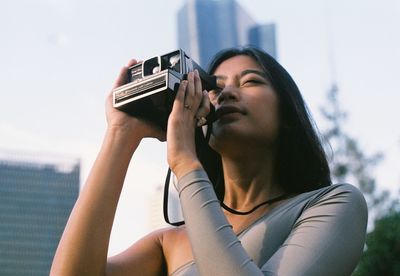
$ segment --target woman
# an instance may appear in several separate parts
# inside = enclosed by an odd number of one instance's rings
[[[112,108],[110,96],[107,102],[107,117],[108,127],[101,150],[85,186],[74,208],[56,253],[52,269],[52,275],[252,275],[349,275],[355,267],[363,249],[367,219],[367,210],[364,198],[356,188],[348,184],[331,185],[327,161],[298,89],[288,73],[269,55],[253,48],[227,50],[216,56],[210,67],[210,73],[216,75],[219,89],[204,92],[197,72],[190,72],[188,80],[181,83],[169,118],[166,137],[169,166],[178,179],[178,188],[185,222],[185,226],[162,229],[149,234],[120,254],[107,260],[107,249],[113,220],[124,177],[131,157],[143,137],[154,137],[165,141],[165,134],[151,125]],[[216,107],[216,120],[213,124],[209,148],[199,161],[194,141],[197,120],[208,115],[210,102]],[[125,83],[128,70],[124,67],[115,85],[119,86]],[[134,59],[128,66],[135,64]]]

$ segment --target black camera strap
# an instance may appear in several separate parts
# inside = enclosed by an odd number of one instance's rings
[[[171,170],[169,167],[167,173],[164,186],[163,205],[163,212],[164,220],[169,224],[173,226],[179,226],[185,224],[184,220],[175,222],[171,222],[169,218],[168,211],[169,193],[169,189],[171,177]],[[208,122],[206,126],[207,126],[207,130],[204,134],[203,131],[202,127],[197,127],[196,130],[196,145],[197,151],[198,153],[203,152],[202,151],[208,143],[211,135],[212,129],[212,122]]]
[[[172,169],[168,168],[167,174],[164,187],[163,206],[163,210],[164,220],[169,224],[173,226],[179,226],[184,224],[184,221],[172,222],[170,221],[168,213],[168,209],[169,193],[169,186],[171,175],[171,170]]]

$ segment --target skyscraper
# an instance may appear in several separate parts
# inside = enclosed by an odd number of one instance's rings
[[[264,24],[262,25],[256,25],[250,28],[249,31],[249,44],[260,48],[264,50],[268,53],[275,58],[277,58],[276,39],[276,29],[275,24]]]
[[[0,275],[48,275],[54,254],[68,217],[79,192],[80,167],[79,160],[67,158],[50,156],[8,153],[0,152]]]
[[[275,33],[275,24],[261,25],[257,24],[247,12],[234,0],[187,0],[182,8],[178,11],[178,46],[187,52],[189,56],[199,63],[203,68],[207,65],[211,57],[220,50],[229,47],[252,45],[265,50],[276,58]]]
[[[163,213],[163,192],[164,190],[162,185],[156,187],[156,188],[151,196],[149,204],[148,223],[148,227],[149,231],[152,231],[167,226],[167,224],[164,220]]]
[[[152,231],[163,227],[168,226],[164,218],[163,210],[164,198],[164,185],[159,185],[161,186],[157,186],[150,200],[149,217],[149,230]],[[170,180],[168,196],[168,207],[167,205],[168,213],[168,217],[171,223],[177,222],[183,220],[183,216],[179,200],[179,196],[177,191],[174,185],[174,181],[178,181],[175,179]],[[172,174],[172,178],[174,177]]]

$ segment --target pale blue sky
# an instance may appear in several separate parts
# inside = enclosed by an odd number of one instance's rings
[[[130,1],[126,0],[102,1],[86,0],[1,0],[0,5],[0,79],[1,89],[0,112],[0,149],[44,151],[81,157],[83,166],[82,177],[85,178],[101,143],[105,127],[104,110],[104,100],[120,68],[132,57],[143,59],[176,49],[176,13],[185,0]],[[279,60],[297,82],[321,129],[324,125],[319,113],[332,77],[331,64],[335,69],[335,77],[340,87],[340,100],[350,116],[346,128],[359,141],[367,153],[383,151],[386,157],[377,171],[379,187],[394,189],[399,186],[400,127],[398,121],[400,117],[399,75],[400,53],[400,0],[356,0],[352,1],[342,0],[329,1],[317,0],[294,1],[284,0],[241,0],[241,4],[260,23],[276,22]],[[110,249],[111,254],[121,250],[146,232],[148,200],[157,185],[163,182],[166,168],[165,155],[165,145],[149,139],[143,143],[133,160],[136,166],[130,171],[118,211]],[[328,57],[332,50],[334,55],[333,64]]]

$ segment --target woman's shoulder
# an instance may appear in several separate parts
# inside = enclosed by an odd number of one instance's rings
[[[187,234],[185,225],[181,225],[183,226],[167,226],[154,230],[147,234],[144,238],[152,239],[157,241],[163,249],[164,252],[174,245],[181,243],[185,240],[187,239]]]
[[[365,203],[365,199],[361,191],[355,186],[351,184],[347,183],[337,183],[339,184],[334,184],[315,190],[315,197],[316,199],[327,198],[333,198],[333,197],[345,199],[343,198],[350,198],[354,200],[360,201],[364,201]]]
[[[340,183],[338,184],[334,184],[323,187],[313,190],[304,192],[296,195],[289,200],[288,201],[289,205],[304,205],[305,209],[319,203],[330,204],[334,202],[341,203],[357,204],[366,208],[366,204],[365,199],[361,191],[355,186],[351,184],[345,183]]]
[[[180,236],[185,233],[185,229],[184,225],[179,227],[173,226],[168,226],[169,225],[166,226],[151,230],[145,237],[144,235],[144,239],[149,239],[156,240],[162,245],[167,241],[172,239],[176,239]]]
[[[355,186],[351,184],[345,183],[340,183],[338,184],[333,184],[316,190],[309,193],[309,200],[307,204],[307,209],[315,207],[323,207],[325,206],[338,207],[340,206],[339,210],[344,210],[349,209],[356,210],[361,214],[367,215],[368,210],[367,206],[366,201],[361,191]]]
[[[134,275],[141,275],[144,270],[150,275],[159,275],[166,274],[167,268],[165,264],[165,250],[163,241],[166,234],[170,231],[169,228],[161,228],[150,232],[138,240],[128,248],[122,252],[114,256],[109,257],[107,261],[107,272],[111,275],[120,275],[122,272]]]
[[[158,230],[158,235],[159,235],[162,248],[164,255],[165,260],[168,265],[168,273],[169,275],[180,268],[189,263],[193,261],[193,258],[191,246],[185,225],[177,227],[169,227]]]

